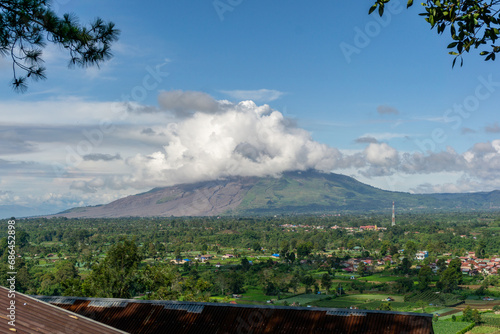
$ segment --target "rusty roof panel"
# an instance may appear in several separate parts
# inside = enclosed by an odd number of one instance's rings
[[[184,302],[172,301],[154,301],[99,298],[84,298],[74,297],[74,304],[56,302],[62,300],[55,297],[39,297],[44,300],[63,308],[130,333],[149,334],[170,332],[178,334],[205,333],[249,333],[260,334],[268,333],[279,334],[291,333],[304,334],[339,333],[352,334],[356,333],[377,334],[424,334],[433,333],[432,324],[432,315],[427,314],[381,311],[316,308],[286,307]]]
[[[126,332],[92,320],[88,319],[81,315],[72,313],[62,308],[56,307],[41,300],[30,297],[18,292],[14,292],[15,298],[10,298],[9,290],[0,286],[0,307],[3,311],[0,315],[0,333],[32,333],[55,334],[100,333],[107,334],[126,333]],[[13,319],[9,319],[7,308],[11,305],[11,301],[14,301],[15,322],[8,324]],[[66,308],[71,306],[70,299],[63,297],[52,299],[59,301]]]
[[[88,306],[97,307],[126,307],[128,303],[129,302],[119,301],[106,301],[92,300]],[[54,302],[54,304],[59,304],[58,302]]]

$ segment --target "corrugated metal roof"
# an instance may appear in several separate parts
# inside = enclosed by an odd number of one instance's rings
[[[112,301],[92,300],[89,304],[90,307],[126,307],[128,303],[129,302],[123,301]],[[51,301],[52,304],[62,304],[55,301]],[[74,303],[74,302],[70,304],[71,305],[75,304]]]
[[[332,333],[403,334],[424,334],[433,333],[432,324],[432,315],[426,314],[384,311],[315,308],[263,306],[169,301],[152,301],[97,298],[76,298],[73,304],[66,303],[60,304],[57,297],[49,297],[35,296],[55,305],[130,333],[146,334],[163,333],[189,334],[194,333],[251,333],[255,334],[266,333],[280,334],[291,333],[303,334],[318,333]]]
[[[71,333],[72,334],[95,333],[110,334],[127,333],[123,331],[95,321],[73,313],[45,302],[42,298],[36,299],[18,292],[14,292],[15,298],[10,298],[9,290],[0,286],[0,308],[2,311],[0,314],[0,333],[24,333],[65,334]],[[58,301],[60,305],[64,305],[66,308],[71,306],[76,300],[71,298],[59,297],[50,297],[51,302]],[[11,301],[15,301],[13,314],[15,322],[8,324],[13,319],[9,317],[11,312],[7,308],[11,305]]]

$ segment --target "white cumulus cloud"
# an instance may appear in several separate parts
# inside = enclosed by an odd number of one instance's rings
[[[366,148],[364,152],[366,158],[368,162],[374,165],[385,166],[393,166],[397,164],[398,158],[398,154],[397,150],[385,143],[370,143]]]
[[[198,111],[194,112],[190,117],[181,118],[177,121],[165,125],[161,131],[165,136],[165,144],[162,150],[147,154],[137,154],[125,161],[135,171],[129,176],[107,180],[100,178],[85,182],[81,181],[73,183],[72,188],[90,192],[100,187],[117,188],[121,182],[123,187],[130,186],[137,188],[172,185],[182,183],[217,179],[234,176],[257,176],[278,175],[285,171],[315,169],[323,171],[333,170],[342,156],[338,150],[313,140],[308,131],[298,128],[278,111],[274,110],[267,105],[258,106],[253,101],[245,101],[235,104],[207,99],[204,95],[187,93],[198,101],[192,105],[184,94],[180,94],[181,99],[174,103],[178,107],[194,105]]]

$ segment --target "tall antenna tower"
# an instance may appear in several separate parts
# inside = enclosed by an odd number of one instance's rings
[[[393,200],[392,211],[392,226],[395,226],[396,225],[395,220],[395,205]]]

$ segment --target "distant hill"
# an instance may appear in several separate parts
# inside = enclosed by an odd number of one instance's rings
[[[491,203],[498,205],[500,201],[500,191],[485,193],[447,194],[414,194],[382,190],[362,183],[348,176],[331,173],[322,173],[315,171],[306,172],[286,172],[280,178],[266,177],[238,177],[222,180],[179,185],[170,187],[155,188],[147,192],[122,198],[105,205],[75,208],[60,213],[55,216],[76,217],[183,216],[247,215],[292,214],[311,214],[349,212],[389,211],[394,200],[399,211],[414,210],[438,210],[442,211],[473,210],[484,210],[490,208]]]
[[[53,209],[51,210],[43,207],[37,206],[39,207],[33,207],[21,205],[0,205],[0,219],[8,219],[12,217],[23,217],[35,215],[40,212],[50,213]]]

